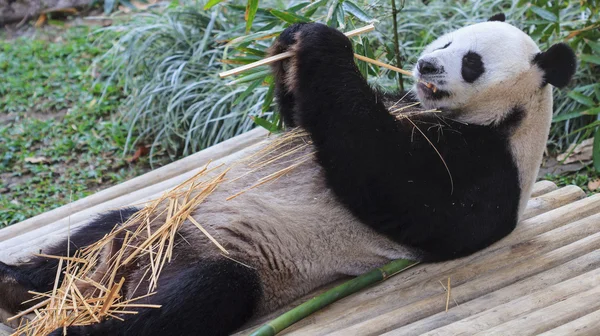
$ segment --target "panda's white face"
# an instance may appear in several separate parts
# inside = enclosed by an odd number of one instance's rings
[[[485,22],[465,27],[440,37],[426,48],[414,68],[414,74],[417,81],[414,88],[418,98],[426,108],[439,108],[468,110],[470,105],[478,105],[490,97],[509,97],[514,94],[523,75],[534,76],[542,83],[542,73],[533,71],[532,59],[540,50],[530,37],[514,26],[503,22]]]

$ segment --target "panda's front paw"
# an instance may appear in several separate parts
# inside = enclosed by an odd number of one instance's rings
[[[291,26],[282,32],[269,51],[271,56],[289,51],[293,53],[293,57],[271,64],[277,82],[281,84],[286,91],[293,92],[298,89],[302,81],[310,83],[314,77],[324,75],[319,69],[330,70],[344,64],[354,64],[352,46],[350,40],[340,31],[319,23],[299,23]]]

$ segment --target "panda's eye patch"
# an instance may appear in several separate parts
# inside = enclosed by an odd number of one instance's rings
[[[483,74],[484,70],[484,65],[481,56],[474,52],[470,51],[463,56],[462,63],[462,67],[461,72],[464,80],[469,83],[473,82]]]

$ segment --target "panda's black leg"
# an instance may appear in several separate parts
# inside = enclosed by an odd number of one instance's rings
[[[81,327],[72,327],[67,330],[67,335],[96,335],[100,336],[113,335],[142,336],[195,335],[229,335],[249,320],[255,312],[261,296],[261,285],[256,270],[224,258],[219,260],[200,261],[196,264],[178,263],[176,260],[166,265],[161,276],[156,294],[149,297],[144,303],[160,304],[161,308],[152,308],[140,309],[138,314],[122,316],[126,321],[111,319],[99,324]],[[62,329],[54,331],[56,335],[61,335]]]
[[[0,309],[5,311],[5,315],[13,315],[35,304],[34,300],[26,304],[21,303],[32,298],[28,291],[46,292],[52,289],[57,272],[58,259],[35,256],[28,261],[17,265],[10,265],[0,262]],[[115,226],[124,222],[138,210],[134,208],[126,208],[105,213],[99,216],[92,221],[76,231],[70,237],[70,246],[68,250],[66,240],[41,251],[45,254],[60,256],[72,256],[77,249],[90,245],[111,231]]]

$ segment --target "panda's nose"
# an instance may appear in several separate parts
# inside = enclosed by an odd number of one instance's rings
[[[438,73],[440,72],[438,67],[432,62],[425,60],[419,60],[417,66],[418,64],[418,69],[421,74],[433,74]]]

